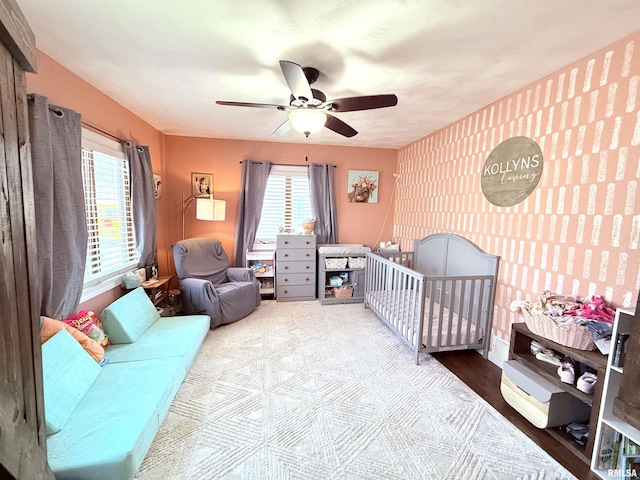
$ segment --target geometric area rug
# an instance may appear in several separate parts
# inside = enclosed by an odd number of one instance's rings
[[[265,299],[257,310],[241,321],[209,331],[202,347],[175,398],[136,476],[138,480],[197,479],[252,480],[309,479],[325,480],[492,479],[574,479],[571,474],[440,363],[425,353],[417,366],[407,348],[361,304],[321,305],[317,302],[279,302]]]

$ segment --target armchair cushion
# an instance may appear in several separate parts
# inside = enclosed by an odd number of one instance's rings
[[[251,268],[230,267],[229,261],[220,241],[214,238],[195,238],[180,241],[171,246],[182,293],[182,298],[184,311],[189,314],[208,314],[211,318],[211,328],[236,321],[251,313],[260,303],[260,286]]]
[[[178,242],[172,246],[177,275],[179,279],[188,278],[198,278],[210,281],[214,286],[228,281],[227,274],[230,264],[227,256],[219,240],[211,238],[196,238],[194,239],[189,239]]]
[[[230,267],[227,272],[228,281],[233,282],[253,282],[255,278],[255,274],[251,268]]]

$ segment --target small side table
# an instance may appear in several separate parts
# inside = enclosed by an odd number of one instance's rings
[[[169,283],[173,276],[172,274],[168,276],[163,276],[147,281],[141,283],[141,285],[145,290],[156,307],[161,306],[168,297],[169,295]]]

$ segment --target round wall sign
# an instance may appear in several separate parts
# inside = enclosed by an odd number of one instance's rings
[[[518,204],[530,195],[537,185],[542,174],[543,166],[543,159],[540,147],[534,140],[523,136],[516,136],[508,139],[498,145],[488,157],[482,170],[481,183],[482,192],[489,202],[498,206],[512,206]]]

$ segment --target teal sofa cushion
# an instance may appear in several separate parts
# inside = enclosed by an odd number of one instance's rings
[[[112,344],[125,344],[132,343],[139,339],[144,332],[160,318],[160,315],[142,287],[139,287],[126,294],[105,308],[101,314],[100,319],[107,333]]]
[[[48,460],[57,480],[74,479],[120,480],[133,479],[148,450],[157,431],[183,379],[182,361],[178,356],[130,363],[107,364],[103,367],[100,375],[75,410],[65,426],[60,432],[47,437]]]
[[[133,344],[124,344],[112,345],[107,351],[106,355],[110,363],[130,362],[175,356],[183,358],[184,374],[188,371],[210,328],[210,317],[206,315],[191,315],[188,316],[161,317]]]
[[[45,410],[45,423],[47,435],[59,432],[67,423],[76,408],[101,372],[101,367],[96,362],[67,331],[62,329],[42,345],[43,382]]]

